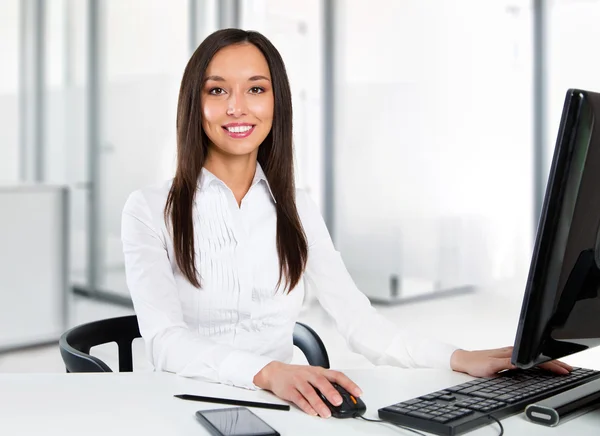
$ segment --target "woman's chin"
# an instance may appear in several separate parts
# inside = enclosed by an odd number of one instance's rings
[[[220,147],[218,147],[223,154],[231,156],[245,156],[255,154],[258,152],[258,148],[260,144],[250,143],[252,144],[235,143],[233,144],[229,142],[226,144],[224,144]]]

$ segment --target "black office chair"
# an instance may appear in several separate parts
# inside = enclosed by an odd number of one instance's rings
[[[69,373],[86,372],[112,372],[111,368],[100,359],[89,354],[91,347],[112,342],[116,342],[118,346],[119,362],[119,372],[133,372],[132,343],[134,339],[141,337],[136,315],[121,317],[101,320],[74,327],[67,331],[60,337],[59,346],[62,358]],[[293,342],[305,355],[309,364],[315,366],[330,367],[327,351],[322,341],[315,331],[307,325],[297,322],[293,334]]]

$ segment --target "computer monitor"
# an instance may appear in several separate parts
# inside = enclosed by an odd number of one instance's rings
[[[521,368],[528,368],[549,360],[563,357],[596,346],[600,344],[600,105],[600,94],[582,90],[570,89],[566,96],[541,216],[538,227],[511,363]]]

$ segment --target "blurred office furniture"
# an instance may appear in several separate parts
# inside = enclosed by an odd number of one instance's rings
[[[355,217],[346,219],[352,231],[342,227],[344,238],[338,244],[350,273],[357,286],[374,304],[393,305],[444,297],[473,292],[479,287],[487,285],[489,281],[487,276],[494,263],[491,252],[491,241],[484,236],[488,230],[484,220],[472,217],[438,216],[410,216],[375,218],[365,216],[359,220]]]
[[[68,222],[68,192],[65,186],[39,184],[12,184],[0,186],[0,351],[5,351],[56,342],[67,327],[68,319]]]
[[[133,364],[132,344],[134,339],[141,337],[136,315],[120,317],[96,321],[71,328],[60,337],[59,347],[67,372],[73,373],[88,372],[112,372],[109,366],[100,359],[89,354],[92,347],[116,341],[118,347],[119,361],[119,372],[133,372]],[[305,355],[309,364],[329,368],[329,358],[323,342],[315,331],[307,325],[300,323],[296,323],[293,335],[293,342]]]

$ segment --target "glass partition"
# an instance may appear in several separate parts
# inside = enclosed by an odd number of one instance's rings
[[[21,108],[19,104],[19,59],[21,23],[20,2],[16,0],[7,0],[0,2],[0,52],[2,56],[2,68],[0,68],[0,118],[2,122],[0,126],[0,182],[15,182],[19,180],[19,166],[20,162],[19,143],[19,114]]]
[[[362,291],[376,301],[403,301],[407,298],[441,294],[515,279],[524,280],[530,262],[532,209],[532,103],[531,6],[528,1],[428,0],[336,1],[335,20],[336,79],[335,174],[335,239],[351,273]]]

